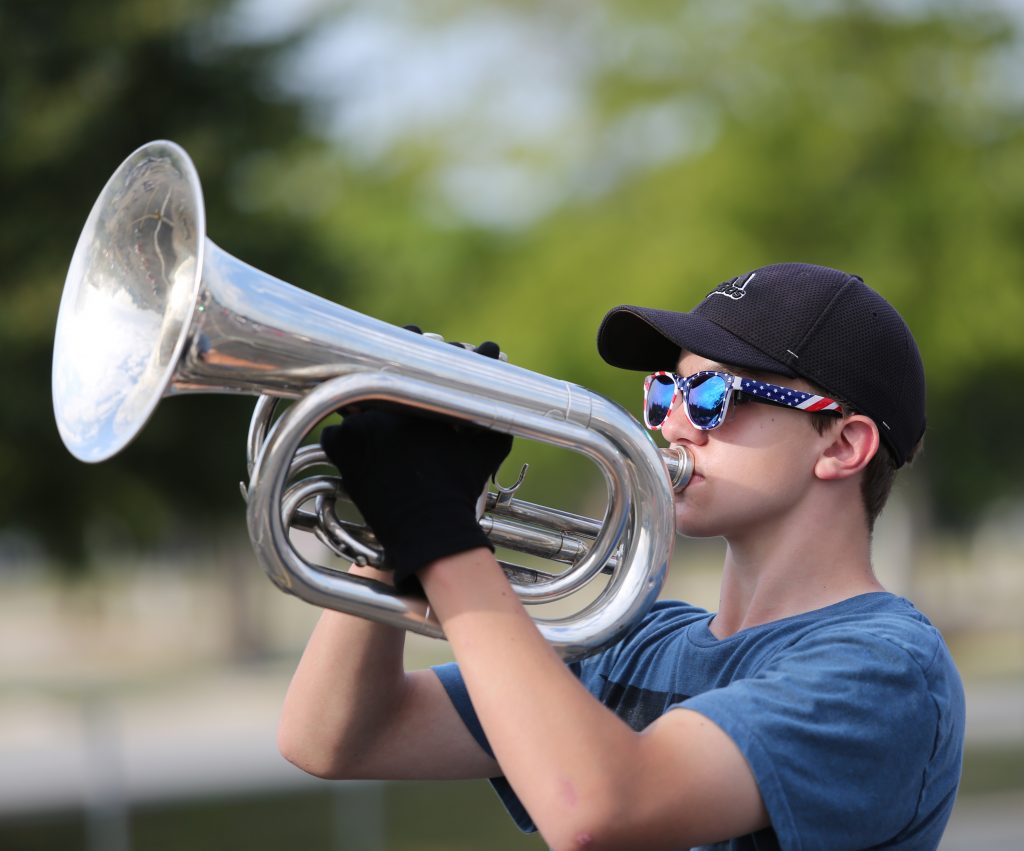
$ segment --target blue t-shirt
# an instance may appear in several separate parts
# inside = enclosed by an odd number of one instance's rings
[[[570,666],[588,690],[637,731],[673,708],[684,707],[704,714],[732,738],[753,770],[772,827],[713,847],[733,849],[935,849],[954,805],[961,769],[965,711],[961,681],[941,635],[909,601],[881,591],[854,597],[825,608],[753,627],[719,641],[709,629],[713,614],[682,602],[660,602],[621,642]],[[434,668],[468,728],[486,750],[491,753],[456,664]],[[503,777],[491,781],[522,830],[535,830],[530,818]]]

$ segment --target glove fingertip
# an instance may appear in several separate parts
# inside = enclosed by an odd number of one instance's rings
[[[475,348],[475,352],[493,359],[498,359],[500,355],[500,347],[495,341],[485,341]]]
[[[319,440],[320,446],[326,451],[337,443],[340,426],[336,425],[332,425],[324,428],[321,432]]]

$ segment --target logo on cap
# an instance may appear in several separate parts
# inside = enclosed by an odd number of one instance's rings
[[[756,272],[749,275],[742,283],[738,284],[734,283],[740,279],[736,278],[732,281],[723,283],[714,290],[708,294],[708,298],[714,295],[722,295],[734,300],[740,300],[745,294],[745,288],[755,276]]]

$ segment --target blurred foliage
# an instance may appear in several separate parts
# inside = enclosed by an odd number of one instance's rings
[[[301,106],[273,96],[268,61],[280,45],[219,46],[211,34],[211,14],[226,4],[183,0],[171,3],[120,0],[113,4],[68,0],[56,10],[46,3],[6,3],[0,6],[0,27],[5,45],[0,64],[0,195],[4,202],[0,244],[4,273],[4,308],[0,316],[7,379],[2,415],[0,516],[4,527],[27,531],[65,566],[81,565],[89,548],[131,540],[147,545],[176,538],[189,544],[240,503],[235,482],[244,470],[244,423],[251,403],[220,398],[170,402],[141,439],[115,463],[84,468],[61,447],[50,413],[49,368],[52,337],[63,278],[79,231],[97,193],[118,163],[139,144],[154,138],[171,137],[186,146],[202,170],[210,219],[220,222],[219,237],[268,269],[316,280],[341,274],[311,246],[307,228],[287,211],[264,210],[240,218],[230,194],[234,176],[249,156],[303,144]],[[210,425],[235,421],[235,428]],[[178,519],[191,521],[187,532]]]
[[[581,383],[634,407],[639,377],[609,369],[594,354],[594,331],[607,308],[623,302],[688,309],[719,282],[765,263],[800,259],[856,271],[894,303],[916,332],[929,376],[929,435],[915,470],[936,522],[967,529],[994,501],[1021,498],[1024,456],[1004,435],[1024,402],[1002,399],[992,415],[971,414],[965,403],[990,385],[1017,387],[1024,376],[1024,167],[1024,98],[1020,89],[1021,21],[998,9],[953,2],[915,4],[912,12],[884,2],[683,2],[543,4],[328,4],[278,35],[247,39],[228,35],[226,3],[69,0],[55,16],[42,4],[0,5],[6,49],[0,61],[0,189],[5,202],[0,240],[6,298],[0,318],[10,385],[2,410],[3,527],[26,530],[69,565],[98,544],[179,542],[243,520],[234,483],[241,475],[249,400],[186,397],[164,403],[139,440],[114,461],[88,468],[68,458],[51,423],[47,388],[50,343],[63,274],[91,201],[118,162],[144,140],[173,137],[192,154],[203,180],[212,239],[236,256],[297,285],[400,325],[411,321],[461,340],[497,339],[522,366]],[[487,105],[474,102],[439,129],[417,123],[372,154],[330,124],[360,80],[390,80],[390,60],[411,41],[441,62],[454,31],[487,13],[494,28],[526,20],[525,39],[561,45],[578,90],[556,133],[507,137],[497,156]],[[375,13],[403,31],[393,57],[365,62],[326,95],[298,83],[302,52],[339,27]],[[490,145],[467,191],[500,212],[509,168],[545,189],[547,203],[505,225],[471,217],[444,191],[453,172]],[[532,498],[558,497],[579,485],[556,452],[524,446],[515,455],[543,459],[531,472]],[[511,81],[537,64],[526,51],[497,70]],[[449,95],[425,72],[419,84],[437,101]],[[59,533],[50,526],[55,501],[63,508]]]

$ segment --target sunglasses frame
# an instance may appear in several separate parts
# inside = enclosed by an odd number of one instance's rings
[[[681,401],[689,422],[698,430],[709,431],[721,426],[725,421],[733,396],[736,395],[737,402],[747,400],[813,413],[818,412],[831,412],[841,416],[845,413],[840,403],[831,398],[783,386],[741,377],[722,371],[702,370],[685,377],[673,372],[657,371],[644,378],[643,421],[650,430],[660,430]],[[687,393],[695,379],[715,376],[725,380],[726,394],[719,413],[713,425],[707,426],[698,425],[691,416]],[[664,419],[656,425],[651,425],[648,415],[649,390],[653,382],[662,375],[673,380],[673,394]]]

